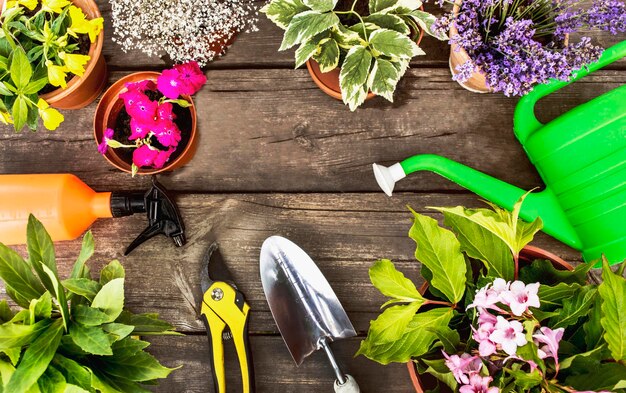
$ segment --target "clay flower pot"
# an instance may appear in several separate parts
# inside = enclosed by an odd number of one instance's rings
[[[319,65],[315,60],[309,59],[306,63],[307,68],[315,84],[324,92],[330,96],[338,100],[342,100],[342,95],[339,81],[340,71],[339,67],[329,72],[325,73],[321,72]],[[419,35],[415,43],[419,45],[424,35],[424,31],[420,29]],[[376,96],[372,92],[368,92],[367,99],[368,100]]]
[[[537,247],[531,246],[526,246],[521,250],[519,260],[521,265],[528,264],[537,259],[542,259],[551,262],[556,269],[561,270],[573,270],[573,266],[554,254]],[[416,393],[423,393],[429,389],[429,383],[428,379],[431,375],[422,376],[417,373],[417,370],[414,362],[410,361],[407,364],[409,375]],[[426,282],[420,289],[420,293],[424,294],[428,288],[428,283]],[[447,390],[443,390],[444,392],[451,391],[447,386]]]
[[[78,109],[87,106],[97,98],[104,88],[107,82],[107,67],[102,52],[104,37],[103,30],[98,36],[95,43],[91,44],[88,54],[90,59],[85,68],[85,72],[83,76],[74,76],[67,84],[65,89],[60,88],[40,96],[53,107],[61,109]],[[96,4],[93,0],[72,0],[73,4],[81,9],[89,19],[93,19],[101,17],[100,12]]]
[[[124,107],[124,101],[119,98],[119,94],[126,91],[125,84],[131,82],[139,82],[145,80],[153,80],[155,84],[160,73],[156,72],[145,71],[131,74],[122,78],[109,87],[103,95],[97,107],[94,117],[94,136],[97,145],[102,141],[104,131],[108,128],[114,128],[115,123],[120,112]],[[170,159],[163,168],[139,168],[137,174],[142,175],[150,175],[173,170],[181,167],[190,161],[195,153],[197,147],[196,110],[191,96],[180,96],[192,104],[186,109],[189,109],[191,118],[191,127],[188,142],[184,145],[181,143]],[[124,149],[115,149],[109,148],[104,157],[111,165],[127,173],[132,173],[131,162],[123,158],[119,152]]]

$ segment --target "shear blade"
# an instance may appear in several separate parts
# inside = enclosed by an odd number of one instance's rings
[[[206,292],[215,281],[220,281],[225,282],[232,286],[236,289],[236,285],[234,283],[231,275],[225,264],[217,242],[213,242],[208,248],[204,255],[202,263],[202,268],[200,280],[201,280],[201,288],[203,292]]]

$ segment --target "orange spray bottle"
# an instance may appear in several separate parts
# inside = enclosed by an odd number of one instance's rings
[[[9,245],[26,243],[25,235],[28,217],[31,213],[41,221],[49,232],[53,240],[68,240],[77,238],[99,218],[121,217],[139,213],[146,213],[148,218],[148,227],[126,248],[125,255],[147,240],[160,233],[171,238],[176,246],[182,246],[186,242],[182,218],[176,205],[163,186],[153,178],[151,189],[145,193],[125,193],[109,192],[97,193],[75,176],[70,174],[20,174],[18,175],[0,175],[0,242]]]

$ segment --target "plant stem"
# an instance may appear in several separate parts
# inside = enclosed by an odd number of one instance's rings
[[[426,305],[444,305],[452,308],[456,308],[456,305],[449,302],[426,299],[425,300],[423,304]]]

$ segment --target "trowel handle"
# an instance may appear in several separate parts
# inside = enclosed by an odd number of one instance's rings
[[[339,384],[339,381],[335,381],[334,385],[334,389],[335,393],[360,393],[360,389],[357,383],[354,378],[350,374],[345,374],[346,380],[343,384]]]
[[[597,62],[592,63],[575,72],[575,76],[570,81],[565,81],[553,80],[545,84],[538,85],[529,93],[526,96],[522,97],[516,107],[514,117],[514,131],[519,141],[524,144],[529,136],[543,125],[536,118],[534,113],[535,105],[538,100],[553,92],[562,88],[567,85],[584,77],[595,71],[604,67],[626,56],[626,40],[625,40],[605,50]]]
[[[320,344],[324,350],[330,362],[337,379],[334,384],[334,389],[336,393],[359,393],[360,391],[359,387],[353,377],[348,374],[344,374],[337,363],[332,351],[326,338],[320,339]]]

